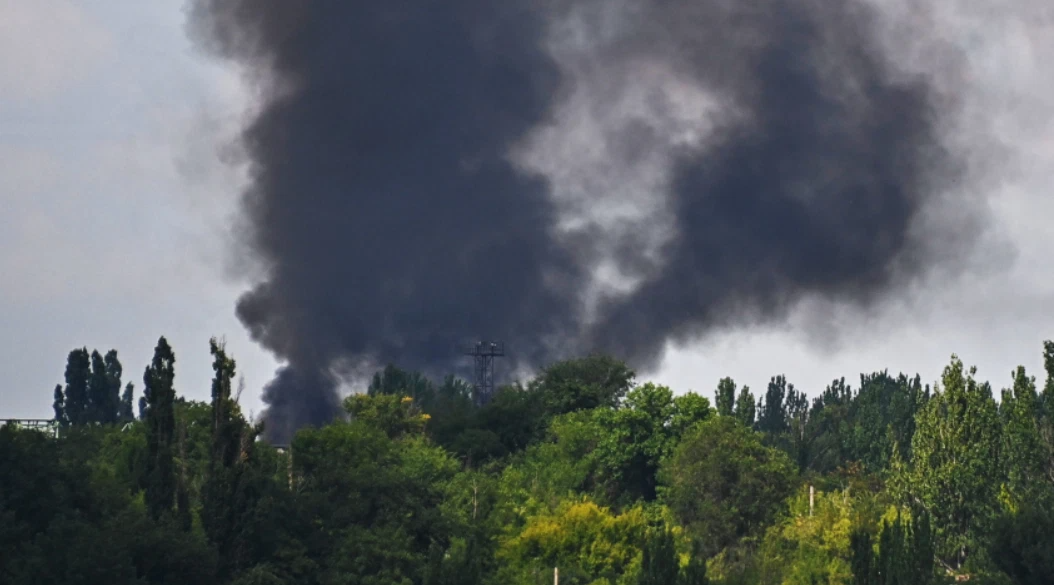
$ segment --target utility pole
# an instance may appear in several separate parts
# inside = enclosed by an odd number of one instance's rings
[[[554,567],[554,585],[559,585],[559,576],[558,567]]]

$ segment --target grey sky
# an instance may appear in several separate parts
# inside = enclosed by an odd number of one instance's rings
[[[244,286],[229,269],[227,237],[239,186],[239,173],[218,158],[248,101],[236,73],[195,53],[184,34],[182,1],[140,2],[129,0],[0,0],[0,332],[0,417],[49,417],[52,386],[61,381],[66,353],[74,347],[118,349],[129,380],[141,386],[142,371],[160,334],[167,336],[177,352],[177,390],[199,400],[209,396],[210,363],[207,341],[211,335],[224,335],[246,379],[245,408],[260,412],[259,389],[273,374],[275,362],[249,340],[233,313],[235,299]],[[648,378],[711,394],[719,376],[730,375],[760,391],[770,375],[781,373],[812,395],[832,378],[885,368],[919,373],[932,382],[954,351],[997,386],[1006,385],[1011,368],[1021,363],[1038,371],[1041,340],[1054,337],[1054,278],[1047,259],[1053,247],[1054,125],[1054,11],[1042,2],[990,0],[927,0],[933,8],[925,25],[968,51],[965,130],[955,136],[985,159],[996,152],[970,140],[991,128],[1007,148],[976,180],[995,209],[996,230],[1016,253],[1008,255],[995,238],[983,247],[974,270],[959,279],[937,277],[866,318],[832,307],[804,307],[788,326],[718,333],[692,347],[672,350],[663,369]],[[816,340],[816,321],[844,331],[840,345]],[[886,0],[886,10],[908,5]]]
[[[237,78],[193,53],[184,33],[181,2],[0,0],[0,271],[4,278],[0,287],[0,374],[6,379],[0,398],[1,416],[50,416],[49,389],[62,380],[66,352],[77,346],[119,350],[126,378],[141,388],[142,373],[159,335],[167,335],[177,354],[177,389],[196,399],[209,396],[210,363],[208,340],[211,335],[225,335],[250,388],[262,386],[273,371],[273,361],[249,341],[232,312],[239,285],[224,278],[223,231],[237,188],[237,176],[217,161],[218,139],[241,103]],[[248,409],[260,410],[255,394],[243,401]]]

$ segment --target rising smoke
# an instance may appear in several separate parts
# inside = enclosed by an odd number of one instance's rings
[[[503,338],[516,366],[534,367],[572,352],[610,350],[643,369],[655,365],[665,346],[747,319],[779,320],[795,302],[809,295],[867,307],[924,273],[945,250],[962,247],[944,231],[919,230],[922,214],[947,203],[948,188],[961,175],[955,159],[942,146],[942,102],[933,82],[900,70],[875,36],[876,16],[858,1],[768,0],[746,3],[729,0],[388,0],[375,2],[255,0],[195,0],[190,30],[210,51],[244,66],[261,102],[241,140],[251,162],[250,185],[244,195],[245,241],[267,277],[239,300],[237,313],[254,338],[287,363],[264,391],[271,436],[286,437],[300,425],[325,421],[337,412],[337,386],[349,372],[388,361],[436,375],[456,368],[459,345],[480,338]]]

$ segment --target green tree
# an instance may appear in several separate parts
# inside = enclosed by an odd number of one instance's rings
[[[948,564],[958,569],[962,568],[971,552],[983,545],[983,535],[996,513],[996,498],[1000,481],[1000,459],[1001,427],[996,405],[989,386],[975,380],[976,368],[966,370],[958,357],[953,356],[951,364],[944,369],[941,386],[919,413],[912,443],[913,460],[910,465],[895,464],[894,488],[912,505],[920,506],[932,516],[938,544],[938,555]]]
[[[661,477],[666,485],[665,499],[676,518],[701,540],[709,556],[744,537],[758,532],[775,517],[783,500],[792,492],[795,474],[793,465],[783,452],[763,445],[759,434],[726,417],[714,417],[696,427],[684,437],[663,467]]]
[[[878,551],[874,550],[869,533],[858,528],[851,537],[853,581],[857,585],[925,585],[935,582],[934,547],[928,514],[921,512],[913,518],[904,516],[899,509],[892,520],[884,519],[879,532]]]
[[[89,421],[90,413],[89,381],[91,377],[91,362],[89,354],[86,348],[72,350],[68,355],[65,373],[66,384],[64,389],[63,412],[63,419],[72,425],[83,425]]]
[[[432,543],[445,540],[446,528],[441,505],[447,495],[444,486],[456,473],[457,463],[442,450],[430,445],[425,437],[417,435],[392,439],[383,430],[360,420],[348,423],[337,422],[318,429],[304,429],[297,434],[292,443],[294,485],[307,522],[314,527],[315,539],[309,546],[313,557],[319,559],[319,580],[324,583],[362,583],[368,585],[420,582],[428,572]]]
[[[553,415],[600,407],[615,407],[634,385],[635,372],[623,362],[612,357],[601,355],[592,355],[587,357],[559,362],[548,367],[530,386],[531,390],[541,393],[548,414]]]
[[[629,507],[641,500],[649,502],[656,500],[657,476],[661,462],[668,457],[682,435],[710,416],[711,408],[706,398],[690,392],[676,398],[668,387],[647,383],[631,390],[620,408],[600,408],[575,412],[555,417],[550,425],[547,440],[527,453],[527,463],[533,466],[537,460],[540,467],[548,468],[542,477],[558,472],[562,481],[574,476],[575,484],[561,484],[561,489],[579,490],[590,494],[600,503],[617,507]]]
[[[214,372],[211,395],[210,447],[205,482],[202,488],[202,523],[210,543],[214,544],[219,556],[218,574],[223,580],[254,565],[254,559],[246,546],[248,518],[255,512],[254,507],[259,495],[247,489],[251,482],[251,460],[254,454],[255,439],[261,429],[250,427],[241,416],[239,407],[232,397],[232,383],[236,373],[236,361],[227,355],[224,345],[212,337],[210,344]]]
[[[134,384],[130,381],[125,387],[120,399],[120,403],[118,413],[118,420],[123,423],[131,422],[135,420],[134,407]]]
[[[720,380],[715,395],[715,403],[719,416],[732,416],[736,397],[736,383],[730,378],[727,377]]]
[[[500,387],[485,406],[475,411],[469,425],[496,438],[508,453],[515,453],[526,449],[528,445],[543,438],[547,417],[542,394],[528,390],[518,385]],[[435,417],[443,416],[444,412],[434,411]],[[428,423],[433,426],[434,419]]]
[[[809,402],[804,392],[798,391],[790,384],[785,405],[785,417],[787,421],[787,430],[784,438],[777,441],[783,444],[784,448],[797,464],[800,471],[805,471],[811,460],[812,456],[814,437],[811,431]]]
[[[97,351],[93,351],[90,356],[91,370],[89,381],[89,406],[87,418],[88,422],[105,424],[112,421],[108,411],[110,385],[105,361],[102,355]],[[114,412],[117,404],[113,404]]]
[[[871,534],[866,531],[857,529],[850,536],[851,562],[851,567],[854,585],[879,585],[878,570],[875,563]]]
[[[100,408],[101,413],[100,422],[110,424],[120,421],[121,399],[120,395],[121,391],[123,369],[116,350],[112,349],[104,356],[104,366],[107,390]]]
[[[685,566],[678,583],[681,585],[709,585],[710,581],[707,575],[707,569],[706,556],[702,545],[698,541],[692,540],[691,553],[688,562]]]
[[[846,448],[843,459],[861,462],[867,470],[875,472],[889,468],[893,444],[905,459],[911,459],[912,440],[915,432],[917,414],[929,398],[929,388],[922,385],[920,376],[909,378],[902,374],[895,378],[884,371],[868,375],[861,375],[861,387],[851,406],[848,421],[842,440]]]
[[[1046,453],[1046,478],[1050,484],[1054,486],[1054,342],[1045,340],[1043,355],[1046,379],[1040,401],[1040,431],[1043,449]]]
[[[592,455],[597,464],[597,478],[603,486],[604,498],[609,502],[627,505],[640,499],[650,501],[655,499],[657,482],[656,476],[660,461],[665,458],[671,447],[670,422],[674,414],[673,393],[669,388],[648,383],[630,391],[626,398],[624,407],[619,409],[596,409],[592,414],[599,433],[598,442]]]
[[[564,500],[552,511],[542,511],[527,518],[526,524],[502,540],[497,556],[500,567],[493,582],[514,585],[531,585],[539,582],[539,575],[551,584],[554,566],[560,569],[560,583],[605,583],[627,585],[635,583],[649,521],[642,507],[634,507],[619,514],[586,498]]]
[[[1036,502],[1024,502],[1014,511],[1004,513],[995,524],[992,537],[992,546],[990,553],[995,565],[1012,578],[1015,584],[1026,585],[1037,585],[1054,583],[1054,504],[1054,498],[1047,497]]]
[[[676,585],[678,581],[679,566],[673,533],[664,525],[648,532],[643,548],[640,573],[637,581],[637,585]]]
[[[147,413],[149,409],[150,400],[149,396],[150,392],[150,387],[144,387],[142,396],[139,398],[138,407],[139,419],[145,421],[147,418]]]
[[[1040,398],[1036,391],[1035,379],[1026,375],[1024,367],[1018,367],[1013,374],[1013,389],[1003,390],[1000,408],[1003,426],[1003,447],[1005,470],[1008,481],[1008,496],[1013,500],[1010,505],[1015,506],[1049,489],[1045,475],[1047,463],[1041,432]]]
[[[425,583],[437,585],[478,585],[499,568],[496,557],[502,533],[509,529],[501,510],[503,495],[500,491],[500,484],[493,474],[475,470],[466,470],[456,475],[446,486],[442,510],[444,520],[449,527],[449,539],[441,538],[433,542],[429,555],[429,563]]]
[[[62,385],[60,384],[55,386],[53,394],[53,403],[54,421],[60,425],[64,426],[70,424],[66,414],[65,401]]]
[[[743,425],[748,428],[752,428],[755,424],[756,412],[756,405],[755,398],[748,386],[743,386],[735,404],[734,417]]]
[[[175,400],[174,379],[175,356],[166,339],[161,336],[155,349],[152,362],[144,371],[144,392],[147,399],[146,419],[147,433],[147,458],[144,482],[147,507],[154,518],[159,519],[172,509],[176,494],[176,479],[174,465],[175,430],[174,407]]]
[[[410,396],[394,394],[385,394],[367,395],[359,394],[347,397],[344,402],[344,407],[354,420],[361,421],[382,431],[391,438],[395,439],[407,435],[419,435],[423,433],[430,416],[421,412]]]
[[[0,515],[0,583],[7,585],[109,585],[114,583],[144,585],[175,585],[181,583],[212,584],[213,555],[199,538],[153,521],[133,498],[133,486],[123,482],[120,461],[111,447],[125,446],[130,434],[112,427],[81,426],[72,428],[57,441],[35,431],[21,431],[7,427],[0,428]]]
[[[108,352],[105,357],[97,351],[93,351],[89,354],[87,348],[72,350],[68,356],[65,376],[66,382],[65,389],[60,385],[55,387],[53,405],[56,421],[64,425],[111,424],[117,421],[118,406],[118,395],[120,387],[121,366],[115,350]]]
[[[835,380],[825,388],[823,394],[814,400],[802,435],[808,439],[808,451],[804,467],[819,473],[830,473],[851,460],[847,446],[850,426],[852,422],[850,410],[854,399],[851,387],[845,383],[845,378]]]
[[[786,378],[781,375],[770,378],[765,397],[761,402],[756,426],[759,431],[772,435],[776,435],[788,431],[788,419],[785,402],[788,392],[788,388],[793,392],[793,385],[788,386]]]
[[[707,398],[693,392],[689,392],[673,398],[673,412],[668,424],[671,441],[678,441],[690,429],[697,424],[709,418],[713,411]]]
[[[435,391],[431,382],[424,376],[417,372],[408,372],[400,369],[390,363],[383,371],[375,374],[368,387],[367,394],[372,396],[378,394],[404,396],[409,396],[419,403],[429,404],[434,397]]]

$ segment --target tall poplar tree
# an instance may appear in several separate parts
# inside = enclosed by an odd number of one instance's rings
[[[120,418],[120,405],[123,368],[118,358],[118,352],[112,348],[104,357],[106,388],[105,403],[102,409],[103,415],[100,421],[107,424],[116,423]]]
[[[722,416],[732,416],[735,402],[736,384],[731,378],[726,377],[720,380],[715,395],[715,404],[718,414]]]
[[[786,378],[783,375],[772,377],[768,385],[764,400],[760,404],[757,426],[757,430],[773,435],[777,435],[788,430],[788,416],[785,404],[788,394],[788,389],[791,393],[795,393],[793,385],[788,385]]]
[[[90,357],[86,348],[72,350],[68,355],[65,373],[65,382],[63,408],[65,420],[72,425],[83,425],[89,420],[90,401],[89,396],[89,382],[91,374]]]
[[[107,377],[105,359],[96,349],[91,354],[90,358],[91,364],[91,372],[89,380],[89,407],[88,422],[95,423],[108,423],[107,416],[109,393],[109,381]]]
[[[960,569],[970,555],[981,544],[981,537],[994,517],[1001,474],[1000,463],[1001,425],[990,385],[975,380],[976,368],[965,369],[961,360],[953,354],[951,364],[944,369],[941,386],[919,412],[912,442],[913,461],[910,466],[903,465],[895,455],[894,467],[897,471],[893,486],[913,505],[920,506],[930,513],[937,542],[937,553],[951,566]]]
[[[924,512],[920,512],[912,519],[902,517],[899,512],[893,522],[883,521],[880,531],[878,551],[874,552],[869,532],[857,529],[850,536],[851,564],[855,585],[927,585],[935,581],[934,549],[929,516]]]
[[[1043,484],[1046,468],[1046,459],[1040,429],[1040,398],[1036,391],[1035,378],[1027,375],[1024,367],[1018,367],[1013,374],[1013,389],[1003,390],[1000,408],[1004,430],[1003,437],[1003,448],[1005,469],[1010,495],[1015,506],[1025,500],[1030,499]]]
[[[59,384],[54,388],[53,399],[54,422],[64,426],[69,424],[65,409],[65,399],[62,386],[63,385]]]
[[[756,401],[748,386],[743,386],[735,403],[734,414],[735,418],[742,424],[748,428],[752,428],[755,422],[756,414]]]
[[[1043,449],[1046,454],[1046,463],[1045,476],[1049,483],[1054,487],[1054,341],[1045,341],[1043,353],[1045,373],[1047,377],[1040,400],[1040,431]]]
[[[147,404],[146,414],[147,456],[144,486],[146,494],[146,504],[152,516],[157,520],[172,510],[176,494],[176,479],[174,471],[174,447],[175,431],[174,408],[175,397],[174,384],[174,370],[175,356],[166,339],[162,336],[157,343],[151,364],[144,371],[144,382]]]
[[[125,387],[123,394],[121,396],[118,412],[118,420],[123,423],[134,421],[135,418],[133,402],[134,392],[134,384],[130,381]]]
[[[249,454],[259,429],[249,427],[241,416],[238,406],[232,395],[232,383],[236,373],[236,362],[226,354],[224,345],[213,338],[210,342],[214,374],[212,385],[212,441],[206,480],[202,490],[203,508],[202,520],[207,537],[216,546],[220,559],[220,577],[226,577],[244,568],[249,561],[239,552],[238,541],[243,532],[246,512],[253,505],[244,492]]]

